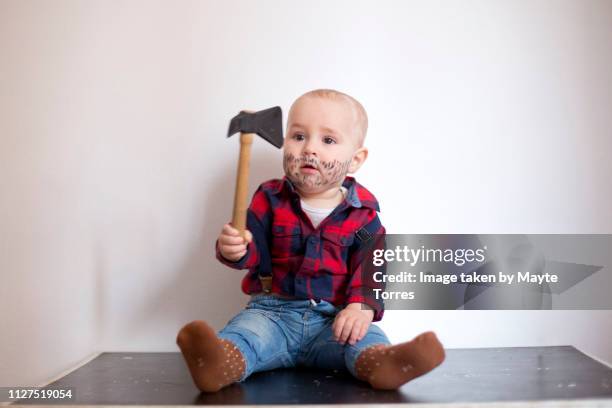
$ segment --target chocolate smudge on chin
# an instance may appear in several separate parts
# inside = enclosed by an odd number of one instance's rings
[[[285,172],[292,182],[298,186],[303,188],[316,187],[335,184],[344,180],[348,172],[351,161],[350,159],[344,162],[337,161],[339,160],[317,162],[316,158],[308,157],[296,157],[290,153],[283,156],[283,167]],[[312,165],[320,170],[318,173],[310,175],[300,175],[299,168],[305,164]]]

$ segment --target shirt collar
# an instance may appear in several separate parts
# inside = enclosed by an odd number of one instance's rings
[[[346,176],[346,177],[342,184],[347,190],[346,200],[349,205],[358,208],[364,207],[373,209],[376,211],[380,211],[378,203],[375,197],[364,187],[357,182],[354,177]],[[292,182],[285,176],[283,176],[282,180],[273,188],[272,193],[276,195],[281,193],[283,191],[287,191],[288,195],[299,196]]]

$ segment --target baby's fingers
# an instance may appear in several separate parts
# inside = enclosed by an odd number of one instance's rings
[[[339,344],[345,344],[353,330],[353,327],[355,323],[355,319],[347,319],[347,320],[344,324],[342,331],[338,340]]]
[[[341,315],[337,315],[332,326],[332,328],[333,336],[334,340],[338,341],[342,332],[345,321],[345,318]]]
[[[234,256],[240,253],[245,252],[246,252],[246,245],[242,244],[238,244],[240,245],[222,245],[221,248],[222,252],[226,255]]]
[[[229,246],[244,245],[244,241],[242,237],[238,236],[233,236],[222,234],[219,237],[219,243],[225,246]]]
[[[244,240],[241,236],[239,230],[235,228],[229,224],[225,224],[222,231],[221,236],[224,237],[224,243],[231,244],[237,244],[250,243],[252,240],[252,233],[248,230],[244,230]]]
[[[224,225],[222,230],[222,234],[232,236],[239,237],[240,235],[238,229],[234,228],[231,224],[228,223]]]
[[[348,340],[349,344],[353,345],[358,341],[360,340],[360,335],[362,331],[362,329],[363,323],[359,321],[356,321],[353,326]]]
[[[369,323],[366,323],[361,326],[361,328],[360,333],[357,340],[359,341],[360,340],[367,334],[369,326]]]

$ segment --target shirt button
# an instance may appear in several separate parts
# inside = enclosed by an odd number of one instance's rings
[[[309,242],[314,245],[316,245],[318,242],[318,238],[314,236],[312,236],[309,238]]]

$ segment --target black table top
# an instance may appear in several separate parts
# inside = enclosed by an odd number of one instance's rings
[[[169,405],[214,404],[331,404],[378,403],[514,401],[612,398],[612,369],[596,361],[570,346],[536,347],[449,349],[444,363],[433,371],[406,384],[397,391],[378,391],[355,379],[346,371],[329,371],[301,368],[281,369],[253,374],[242,383],[234,384],[216,393],[200,393],[194,385],[180,353],[104,353],[80,368],[48,386],[47,389],[71,388],[74,392],[72,400],[45,401],[18,401],[19,404]]]

